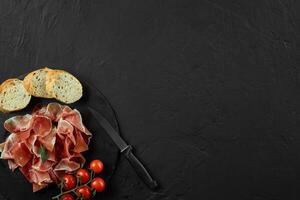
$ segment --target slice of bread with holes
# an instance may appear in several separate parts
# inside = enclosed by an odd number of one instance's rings
[[[0,111],[4,112],[8,112],[20,110],[24,108],[29,104],[31,97],[30,93],[28,93],[28,92],[23,85],[23,81],[13,78],[15,79],[9,79],[2,83],[0,87]]]
[[[80,99],[82,96],[83,91],[82,86],[78,79],[71,74],[63,70],[53,70],[47,74],[46,79],[46,92],[51,96],[64,103],[68,104],[73,103]]]
[[[46,98],[52,98],[52,96],[46,92],[46,78],[48,74],[53,70],[46,67],[45,68],[36,70],[30,73],[25,77],[23,82],[24,86],[26,89],[32,96]]]

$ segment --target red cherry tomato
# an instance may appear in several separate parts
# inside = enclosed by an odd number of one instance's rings
[[[75,187],[76,183],[76,178],[72,175],[67,174],[63,176],[64,185],[64,189],[66,190],[69,190]]]
[[[80,176],[80,182],[83,184],[88,182],[90,178],[90,176],[89,172],[85,169],[79,169],[76,174],[79,178]]]
[[[75,200],[75,198],[70,194],[66,194],[62,196],[61,199],[62,200]]]
[[[103,170],[104,166],[102,162],[103,161],[97,160],[93,160],[90,164],[90,169],[92,170],[97,174],[99,173]]]
[[[100,192],[104,191],[105,187],[105,185],[106,185],[104,180],[102,178],[98,177],[97,177],[93,179],[91,183],[91,187],[93,188],[98,192]]]
[[[76,191],[77,194],[82,196],[82,197],[84,200],[88,200],[91,196],[91,192],[87,186],[83,186],[83,187],[78,188]]]

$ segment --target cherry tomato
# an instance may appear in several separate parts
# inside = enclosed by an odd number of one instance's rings
[[[95,189],[97,192],[101,192],[105,189],[105,185],[106,185],[104,180],[102,178],[98,177],[97,177],[93,179],[91,183],[91,187]]]
[[[70,194],[66,194],[62,196],[61,199],[62,200],[75,200],[75,198]]]
[[[72,175],[67,174],[63,176],[64,185],[64,189],[66,190],[69,190],[75,187],[76,183],[76,178]]]
[[[79,169],[76,174],[77,176],[81,178],[80,180],[82,184],[87,183],[89,181],[90,177],[90,176],[89,172],[85,169]]]
[[[82,197],[84,200],[88,200],[91,196],[91,192],[87,186],[83,186],[83,187],[78,188],[76,191],[77,194],[82,196]]]
[[[93,160],[90,164],[90,169],[92,170],[97,174],[99,173],[103,170],[104,166],[102,162],[103,161],[97,160]]]

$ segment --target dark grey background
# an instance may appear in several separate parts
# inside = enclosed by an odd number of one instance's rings
[[[117,0],[72,0],[52,1],[38,0],[31,1],[1,0],[0,5],[0,81],[28,72],[41,66],[62,68],[78,73],[81,78],[94,83],[108,98],[117,112],[124,138],[136,147],[136,152],[160,182],[162,188],[156,192],[149,191],[137,177],[125,159],[121,159],[118,169],[109,186],[109,190],[103,199],[118,200],[214,200],[218,199],[273,200],[295,200],[300,198],[300,89],[299,85],[300,71],[299,47],[300,43],[300,2],[295,0],[168,0],[145,1]]]

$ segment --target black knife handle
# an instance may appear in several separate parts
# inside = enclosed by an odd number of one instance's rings
[[[129,145],[122,153],[123,153],[130,163],[131,165],[134,169],[137,174],[145,183],[150,189],[154,189],[158,186],[157,182],[153,179],[147,170],[143,165],[133,153],[132,150],[133,150],[132,146]]]

